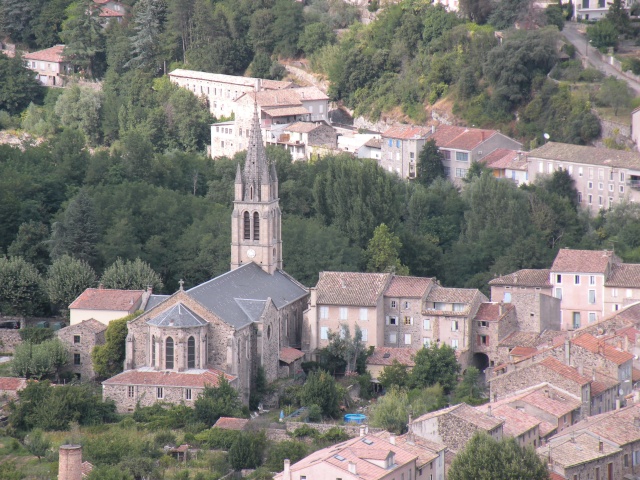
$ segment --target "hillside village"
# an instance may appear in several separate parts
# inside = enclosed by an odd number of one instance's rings
[[[289,480],[640,479],[640,76],[638,4],[587,0],[574,4],[509,0],[367,0],[77,0],[0,0],[0,479],[119,480],[247,478]]]

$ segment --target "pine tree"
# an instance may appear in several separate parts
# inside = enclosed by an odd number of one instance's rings
[[[91,0],[82,0],[72,6],[68,18],[63,24],[63,30],[60,36],[65,43],[64,55],[71,63],[80,68],[87,77],[92,77],[96,73],[97,57],[105,51],[103,28],[100,22],[100,8]]]
[[[131,44],[133,51],[133,57],[124,67],[128,67],[153,69],[157,66],[159,62],[161,43],[159,39],[163,31],[166,18],[166,4],[164,0],[141,0],[136,4],[133,21],[135,33],[131,40]]]
[[[443,163],[444,156],[436,145],[434,140],[432,139],[427,141],[418,155],[417,178],[420,183],[426,186],[430,185],[436,178],[445,178],[445,173]]]
[[[70,202],[65,212],[63,221],[54,223],[52,227],[51,254],[54,259],[66,254],[91,264],[97,259],[96,244],[98,240],[98,228],[95,216],[93,203],[85,190],[81,190],[79,194]]]

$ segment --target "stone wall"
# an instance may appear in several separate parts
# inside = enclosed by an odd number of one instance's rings
[[[64,367],[64,371],[79,375],[80,379],[85,380],[92,380],[95,376],[91,355],[93,350],[96,345],[103,345],[105,342],[105,332],[106,328],[100,332],[96,332],[84,322],[64,328],[55,333],[65,346],[68,352],[68,364]],[[76,354],[80,355],[80,363],[75,365],[74,358]],[[77,335],[80,341],[76,344],[74,340]]]
[[[191,388],[191,400],[187,400],[185,394],[187,389],[182,387],[171,387],[163,386],[163,398],[158,398],[158,387],[150,385],[139,385],[133,386],[133,396],[129,395],[129,385],[103,385],[103,398],[108,398],[114,400],[116,404],[118,413],[123,413],[132,412],[138,403],[143,407],[152,405],[158,402],[165,402],[178,405],[182,403],[188,406],[192,407],[196,398],[203,392],[203,388]]]
[[[13,354],[15,351],[15,347],[21,343],[23,343],[18,330],[0,329],[0,343],[1,341],[0,350],[3,353],[8,353]]]
[[[596,468],[599,468],[599,478],[603,480],[609,478],[607,475],[607,466],[609,463],[613,463],[613,476],[609,477],[612,479],[622,479],[622,463],[623,455],[621,451],[616,453],[602,458],[565,469],[562,469],[566,478],[592,479],[596,479]],[[557,467],[552,470],[556,471]]]
[[[293,432],[300,427],[305,426],[313,428],[317,430],[321,433],[325,433],[332,428],[337,427],[349,435],[353,437],[360,435],[360,424],[345,425],[312,423],[296,422],[288,421],[285,423],[286,427],[286,432]],[[381,432],[384,429],[369,427],[367,424],[366,428],[368,433],[372,434]]]
[[[556,330],[560,330],[560,300],[540,292],[529,292],[513,291],[511,297],[511,304],[515,305],[518,320],[519,330],[523,331],[540,333],[546,329]]]
[[[309,133],[309,145],[318,146],[322,146],[335,149],[337,146],[337,136],[336,132],[332,127],[325,125],[321,125]]]

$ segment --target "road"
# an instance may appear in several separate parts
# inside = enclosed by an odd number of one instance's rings
[[[588,49],[588,60],[591,65],[602,72],[608,75],[612,75],[618,79],[626,81],[630,88],[634,91],[636,95],[640,95],[640,83],[623,75],[609,64],[602,61],[596,49],[587,43],[585,34],[578,31],[576,24],[567,22],[564,28],[561,32],[569,42],[573,44],[580,56],[584,58],[586,49]]]

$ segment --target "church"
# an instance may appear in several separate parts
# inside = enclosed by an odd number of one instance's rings
[[[137,405],[146,406],[161,402],[191,405],[206,386],[216,386],[223,376],[238,390],[243,403],[247,403],[259,367],[263,367],[268,381],[289,375],[305,354],[301,352],[303,313],[308,307],[309,290],[282,270],[281,213],[278,196],[278,182],[275,166],[267,161],[256,108],[252,125],[244,170],[238,166],[235,182],[234,206],[232,215],[231,268],[229,272],[187,290],[182,287],[172,295],[151,295],[143,314],[128,323],[125,368],[123,372],[103,382],[103,396],[115,400],[119,412],[133,411]]]

